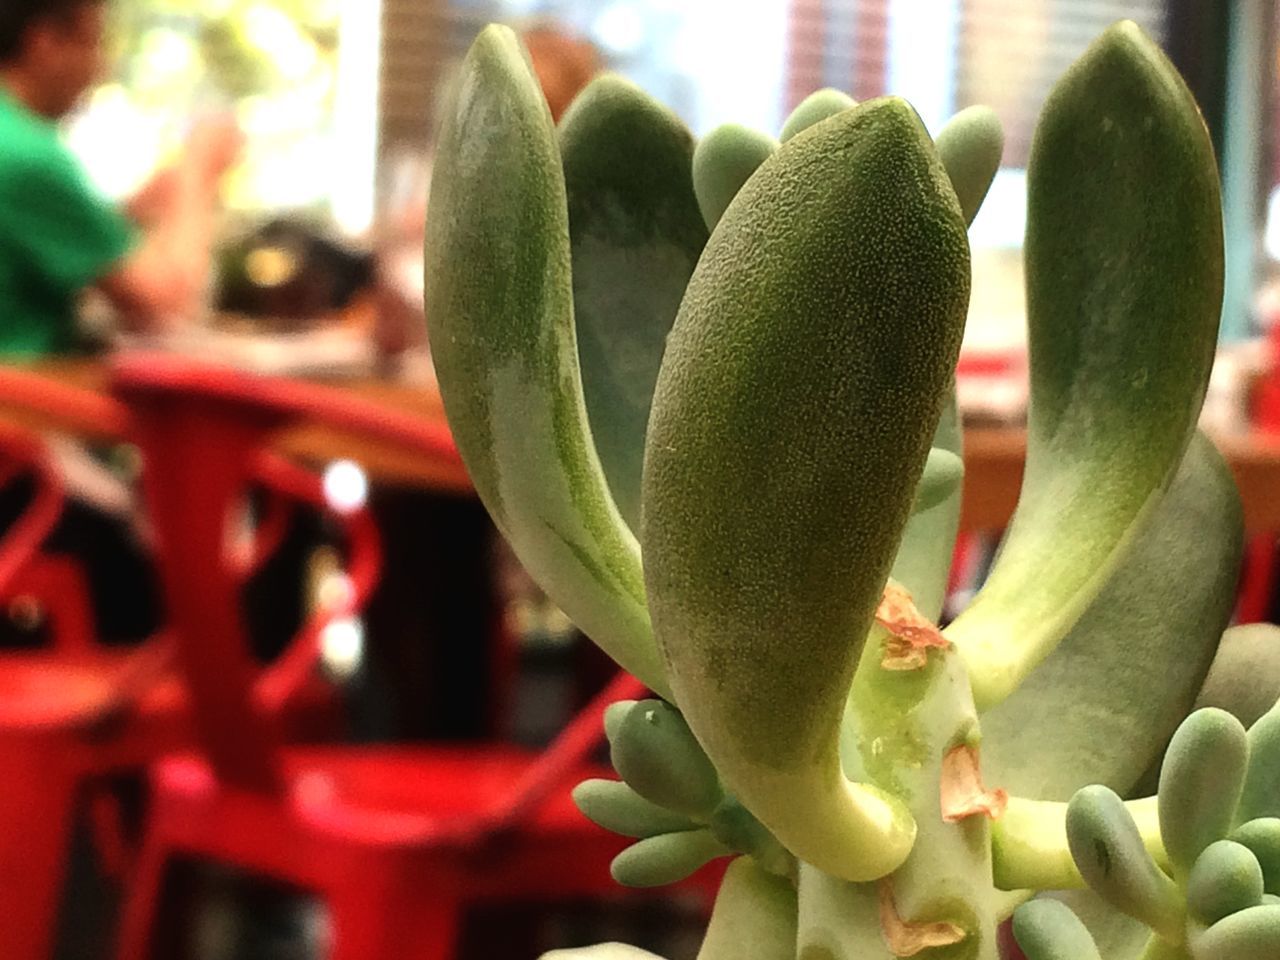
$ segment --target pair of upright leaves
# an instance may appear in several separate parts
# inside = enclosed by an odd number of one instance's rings
[[[691,140],[675,119],[620,80],[598,80],[569,114],[558,137],[513,35],[490,27],[469,53],[441,135],[427,231],[427,305],[433,351],[449,418],[480,495],[526,565],[588,636],[681,709],[730,788],[796,854],[841,877],[866,880],[892,870],[910,848],[913,826],[894,798],[844,780],[835,751],[845,696],[883,584],[893,565],[951,380],[967,305],[969,274],[965,226],[986,188],[958,201],[946,173],[964,179],[963,144],[946,168],[912,110],[889,97],[823,117],[770,154],[731,201],[690,190]],[[1017,517],[989,589],[948,634],[968,660],[980,705],[996,706],[1068,633],[1048,696],[1058,705],[1090,689],[1101,713],[1152,728],[1158,742],[1177,722],[1133,695],[1128,631],[1166,598],[1201,590],[1207,602],[1149,627],[1141,656],[1188,660],[1168,700],[1192,698],[1222,624],[1217,613],[1229,577],[1206,565],[1229,556],[1234,491],[1207,446],[1187,461],[1185,500],[1205,504],[1210,532],[1159,578],[1135,541],[1159,542],[1184,515],[1159,505],[1183,458],[1211,366],[1221,288],[1221,228],[1211,150],[1194,106],[1176,74],[1133,25],[1112,28],[1065,80],[1046,110],[1033,160],[1028,260],[1033,402],[1027,479]],[[1066,751],[1053,741],[1061,716],[1031,744],[1015,697],[1005,727],[993,721],[986,755],[1041,756],[1044,768],[1094,780],[1087,723],[1072,726]],[[954,506],[897,559],[934,585],[954,535]],[[1148,763],[1160,743],[1116,747],[1119,780]],[[1066,788],[1048,778],[1027,788],[1045,797]],[[707,242],[696,201],[711,221],[724,214]],[[1115,670],[1095,668],[1100,650]]]

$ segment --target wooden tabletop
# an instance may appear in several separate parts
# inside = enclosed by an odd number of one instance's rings
[[[443,493],[469,495],[472,488],[468,477],[462,467],[442,464],[439,460],[415,454],[369,436],[322,425],[309,425],[287,430],[276,441],[277,450],[303,461],[319,464],[346,458],[360,463],[377,481],[422,487]],[[326,381],[329,385],[395,411],[438,421],[444,420],[443,404],[437,389],[392,381],[369,378]],[[107,391],[108,367],[102,360],[63,359],[42,361],[24,367],[28,372],[101,395]],[[31,429],[83,432],[65,419],[34,414],[30,409],[0,395],[0,420]]]
[[[359,461],[375,480],[415,486],[455,494],[467,494],[471,489],[466,473],[372,439],[321,426],[309,426],[287,431],[279,440],[279,450],[316,464],[342,458]],[[962,527],[968,530],[995,530],[1004,527],[1016,504],[1024,465],[1026,432],[1009,428],[973,428],[965,431],[966,472]],[[1214,438],[1235,473],[1244,504],[1246,528],[1251,532],[1280,532],[1280,437],[1254,432]],[[369,378],[335,381],[332,385],[395,411],[443,421],[443,409],[439,393],[432,387]],[[101,360],[53,360],[32,365],[29,370],[65,383],[98,392],[106,390],[107,368]],[[66,425],[37,417],[0,397],[0,420],[38,429],[57,429]]]
[[[961,524],[965,530],[999,529],[1006,524],[1017,501],[1025,460],[1026,435],[1024,430],[1007,428],[978,428],[965,430],[965,493]],[[1253,432],[1231,435],[1215,435],[1213,439],[1231,467],[1242,497],[1246,530],[1251,533],[1280,533],[1280,436]]]

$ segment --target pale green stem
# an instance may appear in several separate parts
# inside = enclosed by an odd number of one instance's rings
[[[850,696],[841,751],[848,776],[873,783],[904,801],[918,823],[918,835],[910,857],[890,878],[896,913],[906,925],[951,924],[974,943],[964,953],[975,960],[994,960],[997,955],[995,936],[1000,901],[992,883],[989,819],[980,812],[951,823],[943,819],[945,760],[954,750],[978,746],[977,716],[963,662],[952,649],[928,649],[928,664],[919,670],[887,670],[882,666],[888,632],[878,625],[869,638]],[[883,891],[874,888],[845,896],[861,903]],[[805,884],[801,884],[801,933],[806,929]]]
[[[992,838],[995,883],[1002,890],[1080,889],[1086,886],[1072,859],[1068,845],[1065,824],[1067,803],[1011,798],[1005,815],[993,825]],[[1125,805],[1136,822],[1146,848],[1158,865],[1168,873],[1169,861],[1160,836],[1156,797],[1127,802]]]

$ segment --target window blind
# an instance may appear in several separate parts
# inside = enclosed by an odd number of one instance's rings
[[[1004,122],[1007,140],[1005,165],[1024,167],[1036,118],[1052,84],[1104,28],[1117,19],[1134,19],[1160,43],[1165,39],[1166,0],[871,0],[791,0],[785,104],[788,111],[807,94],[823,86],[836,86],[861,99],[907,90],[896,89],[893,80],[911,80],[914,72],[939,70],[932,57],[937,45],[913,51],[912,36],[943,30],[952,35],[944,40],[950,76],[941,76],[936,83],[949,88],[950,113],[976,102],[993,106]]]

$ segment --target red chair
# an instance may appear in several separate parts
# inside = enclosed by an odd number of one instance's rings
[[[232,571],[226,561],[226,517],[241,500],[254,458],[275,431],[291,424],[318,421],[395,443],[429,457],[457,456],[445,428],[370,406],[328,388],[231,374],[164,358],[126,358],[116,367],[115,388],[134,416],[144,459],[144,488],[161,555],[165,594],[175,628],[180,666],[191,691],[202,756],[166,760],[153,773],[154,802],[140,870],[126,906],[121,952],[123,960],[168,956],[161,920],[166,867],[183,856],[213,860],[311,892],[328,906],[333,936],[331,960],[431,960],[452,956],[462,905],[481,899],[562,897],[614,890],[607,864],[627,842],[595,827],[574,809],[568,790],[586,776],[610,775],[586,760],[601,736],[603,710],[612,700],[640,695],[642,686],[621,673],[541,756],[510,746],[284,748],[275,722],[254,707],[250,696],[255,670],[247,655]]]
[[[76,802],[87,800],[99,855],[108,870],[122,875],[129,868],[130,852],[106,778],[141,770],[158,757],[194,743],[189,701],[173,669],[173,638],[162,635],[132,650],[97,645],[83,577],[73,560],[39,553],[41,545],[58,520],[63,502],[62,488],[39,440],[5,427],[0,430],[0,480],[33,473],[36,487],[31,504],[0,541],[0,604],[27,603],[45,613],[52,643],[35,651],[0,653],[0,890],[0,955],[7,960],[45,960],[51,952]],[[254,693],[267,712],[286,718],[291,732],[329,736],[335,731],[336,691],[316,675],[320,630],[332,617],[345,615],[366,599],[377,576],[379,539],[366,513],[344,518],[353,551],[351,593],[345,606],[320,612],[265,674]],[[42,381],[15,370],[0,370],[0,394],[98,437],[126,435],[129,423],[119,404]],[[267,489],[272,508],[251,549],[232,567],[237,585],[253,572],[273,547],[291,502],[323,504],[323,492],[312,475],[276,458],[259,458],[252,476]]]

